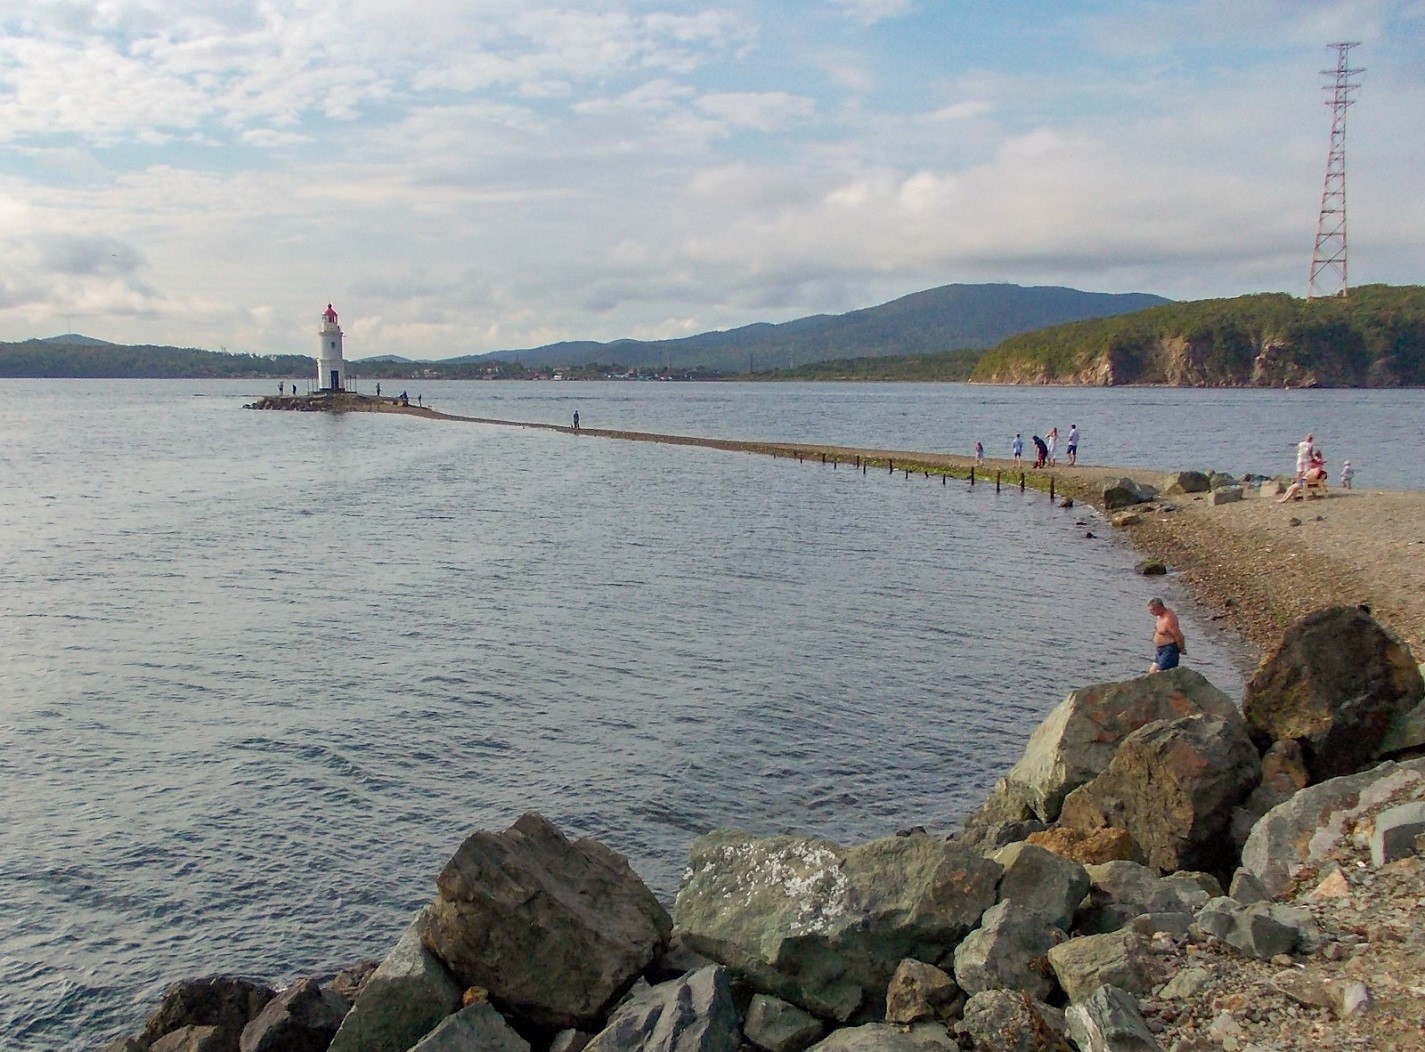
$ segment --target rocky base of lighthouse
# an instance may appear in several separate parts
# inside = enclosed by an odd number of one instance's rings
[[[393,412],[423,414],[430,411],[403,402],[399,397],[380,397],[349,392],[320,391],[308,394],[265,396],[255,401],[244,405],[244,409],[314,412],[342,412],[349,411],[372,412]]]

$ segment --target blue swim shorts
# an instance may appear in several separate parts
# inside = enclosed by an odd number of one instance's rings
[[[1176,643],[1161,644],[1156,648],[1154,665],[1158,670],[1163,671],[1178,667],[1180,658],[1179,649]]]

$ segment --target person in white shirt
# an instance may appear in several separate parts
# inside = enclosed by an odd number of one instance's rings
[[[1071,427],[1067,437],[1067,446],[1066,451],[1069,465],[1073,466],[1076,462],[1080,433],[1077,425],[1071,423]]]

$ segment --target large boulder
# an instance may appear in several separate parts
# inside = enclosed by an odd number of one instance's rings
[[[1047,1000],[1055,991],[1056,986],[1045,965],[1045,953],[1065,939],[1064,932],[1042,914],[1008,901],[1003,901],[986,911],[980,928],[969,934],[954,951],[955,980],[962,989],[971,994],[1002,988],[1024,991],[1041,1000]]]
[[[738,1017],[726,969],[713,965],[652,988],[630,999],[613,1014],[607,1025],[585,1048],[585,1052],[736,1052],[742,1043]]]
[[[1158,1052],[1161,1046],[1148,1027],[1136,998],[1124,991],[1110,985],[1103,985],[1082,1001],[1070,1005],[1066,1012],[1068,1034],[1080,1052]]]
[[[146,1048],[168,1033],[188,1027],[215,1027],[217,1032],[208,1039],[235,1050],[243,1030],[276,994],[270,987],[244,978],[219,975],[179,982],[167,989],[159,1007],[149,1019],[139,1037],[139,1042]]]
[[[647,967],[667,942],[672,921],[651,892],[634,873],[625,858],[591,839],[572,842],[543,817],[530,812],[503,833],[478,832],[467,839],[437,877],[438,895],[429,910],[423,933],[425,945],[442,960],[462,985],[484,987],[495,1002],[515,1015],[552,1030],[591,1024]]]
[[[1067,931],[1075,911],[1090,887],[1090,879],[1083,865],[1031,843],[1015,843],[1002,848],[989,857],[1004,869],[998,891],[999,899],[1039,913],[1055,926]]]
[[[240,1052],[326,1052],[350,1007],[342,997],[321,987],[314,979],[301,979],[268,1002],[258,1016],[248,1023],[241,1034]]]
[[[1139,483],[1128,477],[1105,479],[1103,483],[1102,498],[1104,510],[1113,511],[1152,500],[1158,493],[1152,486]]]
[[[1141,728],[1124,739],[1105,772],[1067,796],[1060,818],[1061,826],[1090,829],[1112,827],[1126,829],[1142,850],[1149,865],[1164,873],[1185,869],[1229,872],[1236,866],[1227,832],[1234,807],[1254,788],[1260,776],[1260,759],[1240,717],[1227,719],[1200,715],[1156,721]]]
[[[511,1052],[529,1052],[530,1046],[487,1001],[477,1000],[444,1020],[433,1030],[411,1048],[410,1052]]]
[[[1425,799],[1425,758],[1401,763],[1386,762],[1358,774],[1339,777],[1302,789],[1257,822],[1242,851],[1242,869],[1257,879],[1270,895],[1278,896],[1289,887],[1298,871],[1325,859],[1362,816],[1385,805]]]
[[[937,1023],[923,1023],[907,1028],[881,1023],[868,1023],[861,1026],[839,1029],[811,1048],[811,1052],[959,1052],[959,1045],[949,1034],[945,1027]]]
[[[924,837],[889,837],[848,849],[820,839],[786,836],[759,839],[738,831],[723,830],[700,837],[692,846],[689,870],[675,903],[677,931],[688,947],[728,966],[761,992],[780,997],[818,1015],[844,1021],[862,1007],[878,1009],[896,966],[907,957],[940,965],[994,902],[1000,867],[963,844]]]
[[[1211,899],[1222,894],[1221,883],[1210,874],[1184,871],[1163,876],[1145,866],[1127,861],[1114,861],[1086,868],[1092,885],[1075,917],[1073,929],[1083,934],[1102,934],[1116,931],[1138,917],[1151,914],[1193,914]]]
[[[1159,485],[1160,492],[1166,495],[1180,495],[1207,492],[1211,487],[1210,479],[1206,474],[1196,471],[1178,471],[1163,477]]]
[[[1113,985],[1139,996],[1147,995],[1163,981],[1164,963],[1153,952],[1150,940],[1130,927],[1108,934],[1083,936],[1066,941],[1048,951],[1048,961],[1070,1001],[1084,1000],[1100,985]]]
[[[428,915],[423,910],[405,931],[394,947],[364,983],[352,1009],[345,1018],[330,1045],[330,1052],[405,1052],[461,1005],[462,989],[440,961],[426,949],[421,938]]]
[[[885,1021],[892,1024],[907,1025],[926,1020],[946,1020],[954,1017],[964,1002],[964,994],[951,976],[935,966],[908,958],[898,966],[888,986],[886,1002]]]
[[[746,1013],[743,1029],[745,1039],[753,1045],[768,1052],[802,1052],[825,1034],[825,1025],[820,1019],[783,1000],[762,994],[757,994],[752,997]]]
[[[1001,989],[982,992],[969,999],[957,1030],[976,1049],[993,1050],[997,1052],[1069,1052],[1070,1047],[1065,1038],[1065,1018],[1063,1012],[1022,992]]]
[[[1379,755],[1381,746],[1393,724],[1411,712],[1425,696],[1425,684],[1407,645],[1360,608],[1339,606],[1315,611],[1292,624],[1247,685],[1242,711],[1255,731],[1266,740],[1300,739],[1313,782],[1359,771]]]
[[[1105,771],[1119,745],[1128,735],[1152,721],[1199,714],[1241,719],[1233,700],[1192,669],[1182,667],[1121,682],[1097,684],[1073,691],[1048,715],[1031,736],[1024,753],[1004,779],[1006,800],[1017,794],[1044,822],[1056,820],[1065,795]]]

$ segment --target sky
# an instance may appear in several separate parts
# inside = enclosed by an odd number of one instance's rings
[[[1008,282],[1194,299],[1268,290],[1305,294],[1327,157],[1331,117],[1320,71],[1334,65],[1333,41],[1359,41],[1351,64],[1364,69],[1347,127],[1350,283],[1425,284],[1425,0],[1054,0],[171,0],[0,0],[0,341],[77,332],[111,341],[314,355],[320,313],[330,301],[341,314],[347,356],[432,359],[574,339],[661,338],[864,307],[945,283]]]

